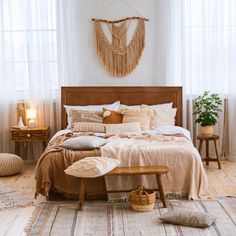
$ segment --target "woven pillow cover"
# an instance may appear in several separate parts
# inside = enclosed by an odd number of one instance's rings
[[[213,216],[209,214],[201,212],[195,211],[175,209],[174,210],[170,210],[159,218],[165,222],[173,224],[187,226],[192,227],[196,227],[203,228],[208,227],[215,222],[216,218]]]
[[[87,157],[74,163],[65,170],[65,173],[76,177],[91,178],[99,177],[104,175],[112,170],[120,164],[120,161],[118,160],[106,157]]]
[[[150,129],[151,119],[154,113],[153,112],[151,109],[140,109],[136,110],[126,110],[122,112],[123,114],[123,121],[121,122],[126,123],[135,122],[139,122],[142,130],[148,130]]]

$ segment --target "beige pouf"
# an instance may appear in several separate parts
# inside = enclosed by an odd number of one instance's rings
[[[13,154],[5,153],[0,153],[0,176],[8,176],[12,175],[17,174],[22,171],[23,165],[23,160],[18,156]]]

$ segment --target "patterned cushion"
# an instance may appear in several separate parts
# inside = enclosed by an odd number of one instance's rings
[[[161,126],[166,125],[175,125],[175,120],[177,109],[178,108],[169,108],[153,106],[142,105],[143,108],[149,109],[153,111],[154,113],[154,114],[151,120],[151,129],[155,129]]]
[[[154,129],[164,125],[175,125],[175,118],[177,110],[176,108],[171,108],[173,109],[155,109],[154,111],[154,115],[151,121],[151,129]]]
[[[23,165],[23,160],[18,156],[13,154],[5,153],[0,153],[0,176],[8,176],[12,175],[17,174],[22,171]]]
[[[135,122],[139,122],[142,130],[148,130],[150,129],[150,125],[151,119],[153,115],[154,114],[152,110],[148,109],[140,109],[136,110],[126,110],[122,112],[123,114],[123,123]]]
[[[173,209],[175,210],[170,210],[159,218],[165,222],[173,224],[187,226],[191,227],[195,227],[204,228],[209,226],[213,223],[215,222],[216,218],[209,214],[201,212],[195,211],[186,210],[182,209]]]
[[[121,113],[114,111],[106,109],[103,109],[103,123],[108,124],[117,124],[122,123],[123,117],[123,115]]]
[[[75,122],[74,125],[73,131],[76,132],[88,132],[101,133],[105,133],[105,125],[103,124],[91,122]]]
[[[103,123],[103,116],[102,118],[103,112],[101,111],[85,111],[77,110],[69,109],[71,110],[67,110],[68,120],[68,124],[67,128],[69,129],[73,129],[74,127],[74,123],[77,122],[90,122],[99,123]]]
[[[74,163],[65,170],[65,173],[76,177],[93,178],[101,176],[106,174],[119,165],[120,161],[115,159],[104,157],[87,157]]]

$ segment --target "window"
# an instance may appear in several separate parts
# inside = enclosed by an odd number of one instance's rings
[[[38,84],[47,81],[51,89],[55,89],[58,88],[58,70],[57,41],[56,8],[56,0],[1,0],[0,5],[0,35],[1,39],[0,50],[0,61],[2,66],[4,78],[8,78],[4,83],[4,90],[27,90],[32,88],[37,89]]]

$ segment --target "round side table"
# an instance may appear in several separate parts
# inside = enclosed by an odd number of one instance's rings
[[[206,165],[209,165],[209,162],[218,162],[218,166],[220,170],[221,169],[221,165],[220,160],[218,153],[216,141],[220,138],[219,137],[218,135],[214,135],[207,137],[209,136],[199,135],[198,134],[197,139],[200,140],[199,149],[200,156],[201,154],[202,147],[204,140],[206,143],[206,156],[203,160],[202,158],[203,162],[204,160],[206,161]],[[213,141],[214,143],[215,150],[216,156],[216,158],[211,158],[209,155],[209,141]]]

